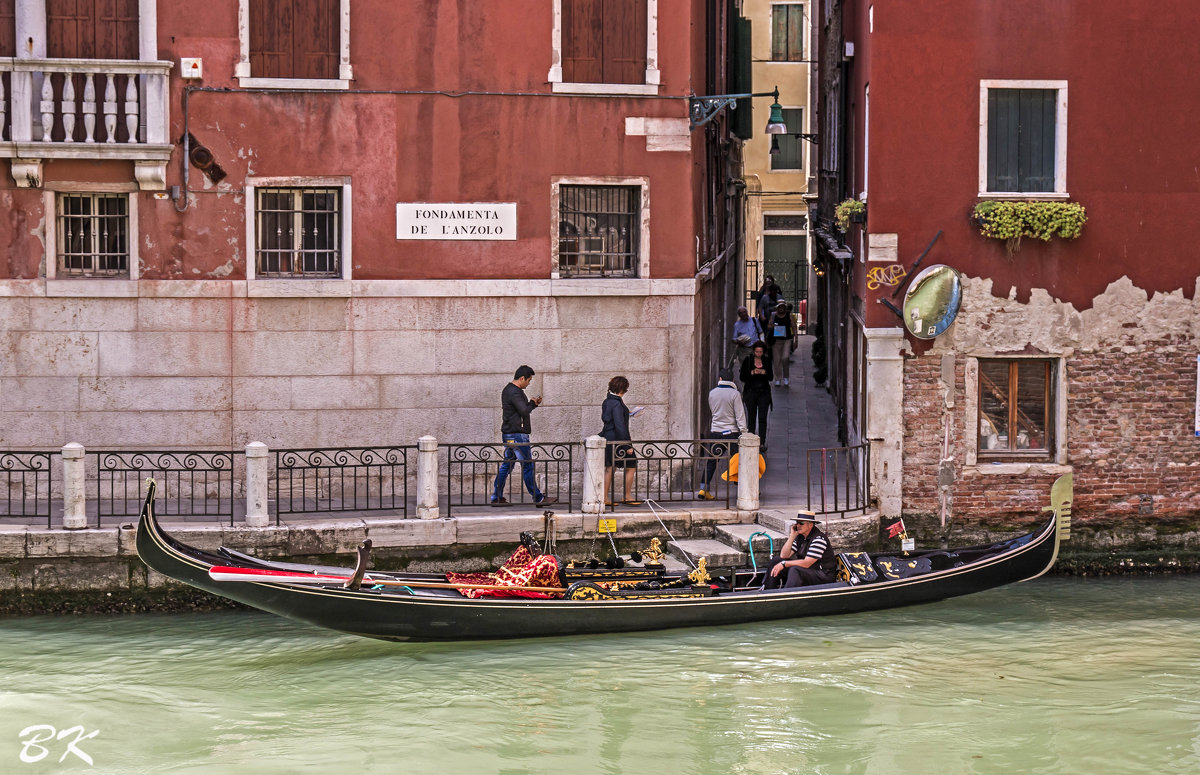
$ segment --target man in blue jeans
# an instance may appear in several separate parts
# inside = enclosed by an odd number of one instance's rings
[[[505,454],[496,477],[490,502],[491,506],[506,506],[511,504],[503,495],[506,482],[515,460],[520,460],[524,485],[538,507],[556,503],[555,498],[545,496],[537,487],[530,446],[530,413],[542,403],[541,395],[529,400],[524,391],[530,384],[535,373],[529,365],[522,365],[516,370],[513,380],[502,390],[502,437],[505,447]]]

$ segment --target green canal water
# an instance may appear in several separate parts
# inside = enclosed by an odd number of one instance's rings
[[[435,773],[439,775],[622,773],[1200,773],[1200,576],[1158,579],[1045,579],[933,605],[853,616],[615,636],[449,644],[394,644],[342,636],[254,612],[0,620],[0,773]]]

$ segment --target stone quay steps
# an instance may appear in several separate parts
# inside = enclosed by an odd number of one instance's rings
[[[732,546],[743,552],[749,553],[749,538],[756,533],[766,533],[773,541],[774,551],[778,552],[786,535],[779,530],[759,524],[727,524],[714,527],[714,535],[716,539]],[[769,557],[771,545],[763,536],[755,538],[754,549],[760,565],[764,563],[764,558]]]
[[[686,562],[689,557],[692,563],[697,563],[701,557],[707,558],[707,567],[711,569],[719,567],[742,567],[748,563],[748,555],[734,547],[724,542],[712,539],[685,539],[668,542],[668,553]]]

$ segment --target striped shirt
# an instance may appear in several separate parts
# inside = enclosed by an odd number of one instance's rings
[[[794,556],[794,559],[806,559],[811,558],[818,561],[822,558],[828,547],[827,539],[822,535],[815,535],[803,557]],[[792,547],[794,555],[802,547],[805,540],[805,536],[798,536]]]

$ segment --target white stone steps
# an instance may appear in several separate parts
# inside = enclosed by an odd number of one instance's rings
[[[729,545],[720,541],[711,539],[686,539],[668,542],[668,552],[678,558],[690,557],[693,563],[698,563],[699,558],[703,557],[707,558],[707,568],[728,567],[743,567],[748,561],[748,555]]]

